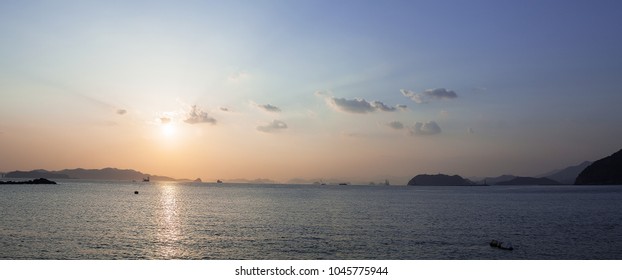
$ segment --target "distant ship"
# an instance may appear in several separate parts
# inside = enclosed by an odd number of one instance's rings
[[[388,179],[385,179],[385,185],[387,186],[391,185],[390,184]]]
[[[150,178],[148,176],[147,178],[143,178],[143,180],[141,181],[146,182],[150,182]]]
[[[224,183],[222,181],[218,179],[216,182],[217,183]]]

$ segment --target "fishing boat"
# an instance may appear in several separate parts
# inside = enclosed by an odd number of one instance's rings
[[[513,250],[513,248],[512,243],[508,242],[502,242],[497,240],[493,240],[490,242],[490,246],[492,247],[501,249],[506,250]]]
[[[141,181],[146,182],[150,182],[150,177],[146,177],[148,178],[143,178],[143,180]]]

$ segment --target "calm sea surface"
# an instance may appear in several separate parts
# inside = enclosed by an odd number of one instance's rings
[[[135,183],[64,181],[57,185],[0,185],[0,259],[622,259],[622,186],[501,186],[479,187],[425,187],[204,184],[196,183]],[[507,251],[491,248],[488,244],[492,239],[512,242],[515,250]]]

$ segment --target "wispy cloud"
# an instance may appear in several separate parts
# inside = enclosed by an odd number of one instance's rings
[[[433,121],[422,123],[424,122],[416,122],[414,126],[410,128],[409,129],[411,135],[432,135],[439,134],[441,133],[441,129],[437,123]]]
[[[442,100],[445,99],[454,99],[458,97],[458,96],[454,91],[443,88],[436,88],[434,89],[428,89],[421,93],[417,93],[411,90],[403,89],[399,89],[402,95],[409,98],[413,101],[419,104],[424,103],[428,103],[432,99]]]
[[[406,108],[406,105],[398,105],[395,107],[387,105],[382,102],[378,101],[374,101],[368,102],[367,100],[358,98],[352,99],[340,98],[331,96],[329,92],[322,91],[318,91],[314,95],[324,98],[327,104],[332,108],[338,111],[347,113],[364,114],[370,113],[378,111],[390,112],[394,112],[398,110],[398,109],[402,110]]]
[[[278,120],[273,120],[273,121],[265,125],[259,126],[258,125],[257,130],[264,132],[269,133],[277,132],[288,128],[287,124],[285,122]]]
[[[240,72],[231,73],[233,74],[229,75],[228,80],[231,82],[239,82],[249,78],[250,76],[250,74],[248,72],[244,71],[238,71]]]
[[[117,114],[122,115],[126,114],[127,112],[127,110],[123,109],[118,109],[116,112]]]
[[[170,123],[172,119],[168,117],[161,117],[159,118],[160,122],[160,123],[165,124],[166,124]]]
[[[394,129],[399,130],[403,129],[405,127],[403,123],[399,121],[392,121],[387,123],[386,124],[386,125]]]
[[[207,115],[209,114],[205,112],[200,109],[197,105],[192,105],[191,108],[190,112],[188,112],[186,119],[183,121],[189,124],[194,124],[205,123],[216,124],[217,120],[211,117]]]
[[[220,110],[225,112],[229,112],[229,109],[225,107],[220,107]]]
[[[279,107],[269,104],[257,104],[257,108],[258,106],[259,108],[269,112],[281,112],[281,109]]]

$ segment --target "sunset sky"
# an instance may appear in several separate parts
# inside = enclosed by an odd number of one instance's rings
[[[612,154],[622,146],[622,2],[614,1],[240,1],[5,1],[0,1],[0,171],[48,169],[117,167],[180,178],[224,179],[245,178],[267,178],[283,182],[296,178],[308,179],[331,178],[377,182],[386,178],[409,178],[420,173],[443,173],[467,176],[534,175]]]

